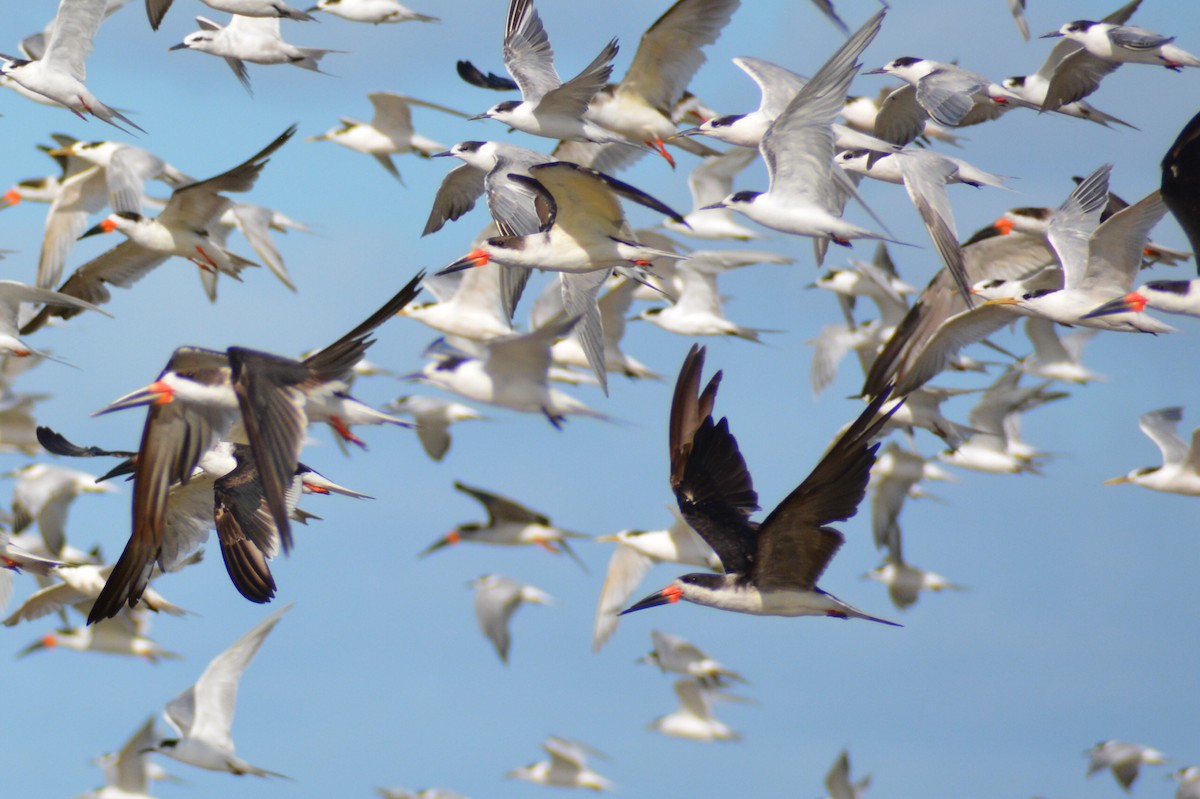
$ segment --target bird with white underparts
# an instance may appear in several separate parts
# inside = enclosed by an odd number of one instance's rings
[[[994,90],[991,80],[982,75],[955,65],[912,56],[903,56],[864,74],[887,74],[904,80],[906,84],[891,92],[881,105],[875,123],[874,134],[883,140],[899,145],[907,145],[921,135],[925,123],[928,119],[944,127],[963,127],[996,119],[1020,100]]]
[[[357,152],[372,156],[390,175],[403,184],[403,180],[392,159],[393,155],[414,153],[425,159],[445,149],[443,145],[416,132],[412,120],[412,107],[427,108],[462,118],[468,115],[442,105],[390,92],[372,92],[367,95],[375,112],[370,124],[346,117],[342,118],[340,127],[333,128],[321,135],[308,138],[307,142],[330,141]]]
[[[879,32],[885,12],[880,11],[869,19],[820,69],[770,125],[758,146],[770,175],[767,192],[739,190],[710,207],[728,207],[767,227],[783,232],[829,240],[848,247],[851,239],[885,237],[841,218],[842,208],[854,189],[834,165],[834,138],[831,125],[844,104],[848,86],[860,67],[857,59]]]
[[[1109,769],[1122,788],[1129,791],[1139,775],[1141,765],[1156,765],[1164,763],[1166,759],[1162,752],[1147,746],[1115,740],[1108,740],[1097,744],[1085,753],[1090,757],[1087,773],[1089,777],[1099,771]]]
[[[201,30],[189,34],[180,42],[167,49],[174,50],[188,49],[222,58],[248,93],[253,94],[246,62],[264,65],[278,65],[289,64],[311,71],[320,73],[319,63],[325,55],[341,51],[295,46],[281,37],[279,17],[254,17],[234,15],[225,27],[204,17],[195,18]]]
[[[119,111],[105,105],[86,88],[86,60],[92,51],[93,41],[106,12],[107,0],[61,0],[40,58],[29,60],[0,54],[0,75],[18,84],[25,89],[65,107],[84,120],[90,114],[124,131],[115,119],[145,133],[143,129]]]
[[[16,480],[12,494],[13,532],[18,534],[35,523],[48,551],[56,555],[60,554],[67,542],[66,525],[69,510],[76,499],[86,493],[116,493],[117,489],[107,483],[98,482],[96,476],[89,473],[45,463],[34,463],[6,475]]]
[[[250,774],[261,777],[287,777],[281,774],[254,766],[236,755],[232,735],[232,726],[239,682],[267,636],[292,606],[287,605],[258,623],[208,664],[196,683],[168,703],[165,709],[165,718],[174,727],[178,737],[157,740],[150,750],[195,767],[239,775]]]
[[[291,7],[281,0],[201,0],[207,7],[234,15],[246,17],[259,17],[283,18],[304,21],[309,21],[313,19],[310,14]],[[173,4],[174,0],[145,0],[146,12],[152,29],[158,30],[165,16]]]
[[[676,265],[675,277],[683,286],[670,305],[642,310],[636,318],[647,321],[664,330],[682,336],[729,336],[756,342],[760,341],[759,334],[779,331],[740,325],[725,317],[717,282],[719,277],[735,269],[762,263],[787,264],[793,260],[772,252],[758,251],[721,250],[717,251],[695,251]]]
[[[652,630],[650,634],[653,646],[652,651],[638,661],[656,664],[664,673],[670,673],[696,679],[702,683],[711,687],[720,687],[728,681],[746,682],[740,674],[726,667],[692,643],[681,637],[673,634]]]
[[[1010,77],[1000,81],[1004,89],[1020,98],[1045,110],[1052,110],[1105,125],[1112,123],[1133,127],[1127,123],[1095,108],[1081,98],[1095,91],[1101,78],[1110,71],[1105,63],[1088,53],[1082,45],[1070,38],[1063,37],[1053,47],[1050,54],[1034,74]],[[1143,0],[1132,0],[1103,19],[1103,23],[1120,24],[1126,23],[1140,5]]]
[[[878,445],[872,443],[889,416],[879,412],[889,392],[877,396],[838,438],[809,475],[759,524],[748,519],[758,506],[752,479],[725,418],[715,422],[712,415],[721,376],[719,370],[701,392],[700,387],[705,350],[693,345],[682,366],[671,408],[669,444],[671,485],[683,517],[721,558],[724,574],[692,573],[681,577],[622,612],[629,613],[682,600],[723,610],[756,615],[801,616],[811,615],[863,619],[893,626],[899,625],[857,610],[816,586],[816,582],[845,540],[841,533],[826,525],[853,517],[865,493]]]
[[[1100,214],[1107,199],[1107,186],[1111,166],[1105,164],[1083,181],[1056,212],[1050,222],[1047,236],[1063,268],[1063,287],[1036,288],[1019,295],[990,299],[985,306],[1004,306],[1017,313],[1047,318],[1063,324],[1076,324],[1113,331],[1155,333],[1173,332],[1173,328],[1143,313],[1130,312],[1094,317],[1088,315],[1107,299],[1128,294],[1141,267],[1143,252],[1151,230],[1168,210],[1157,190],[1100,223]]]
[[[684,677],[674,681],[674,690],[681,706],[674,712],[656,719],[647,728],[669,736],[705,742],[739,740],[741,736],[727,725],[717,719],[713,713],[714,702],[726,697],[717,688],[703,683],[697,678]]]
[[[464,404],[426,395],[410,395],[399,397],[387,406],[390,412],[411,416],[414,421],[418,438],[427,455],[435,461],[443,460],[450,447],[451,439],[449,431],[451,425],[457,422],[486,419],[478,411]]]
[[[509,628],[512,617],[522,604],[553,605],[554,601],[550,595],[534,586],[497,574],[489,574],[472,581],[469,585],[474,588],[474,610],[480,629],[492,644],[503,663],[507,664],[512,638]]]
[[[551,758],[547,761],[542,761],[508,772],[505,776],[509,778],[520,779],[538,784],[568,788],[582,787],[598,791],[612,790],[612,782],[587,766],[587,754],[600,754],[586,744],[556,736],[550,736],[542,742],[541,746]]]
[[[638,242],[626,220],[618,198],[630,200],[682,222],[682,217],[668,206],[643,191],[596,170],[566,162],[553,162],[529,167],[531,177],[509,174],[509,178],[528,185],[538,195],[541,223],[538,233],[527,235],[504,235],[490,238],[436,274],[441,275],[494,262],[504,266],[562,272],[561,283],[564,313],[578,320],[580,342],[602,389],[607,393],[607,372],[604,359],[603,330],[597,299],[600,290],[616,267],[648,266],[652,258],[686,258]]]
[[[715,572],[721,571],[720,561],[710,546],[682,519],[676,507],[667,506],[673,520],[669,528],[658,530],[627,529],[611,535],[598,536],[593,539],[598,543],[613,542],[616,546],[610,558],[597,607],[593,630],[593,651],[599,651],[611,637],[618,625],[620,612],[628,602],[650,568],[658,563],[675,563],[707,568]]]
[[[124,608],[112,618],[107,618],[100,622],[76,627],[63,627],[45,635],[19,652],[19,656],[23,657],[35,652],[60,648],[84,652],[100,653],[126,657],[139,657],[153,664],[163,659],[181,659],[181,654],[168,650],[149,637],[150,627],[150,612],[144,607],[134,608]]]
[[[394,0],[320,0],[316,5],[308,9],[308,13],[321,11],[349,21],[367,23],[375,25],[384,24],[393,24],[411,21],[428,22],[438,22],[438,18],[413,11]]]
[[[571,331],[577,321],[560,316],[527,333],[493,338],[483,342],[478,355],[460,351],[454,354],[432,360],[419,372],[408,376],[412,380],[448,391],[468,400],[524,412],[542,414],[553,427],[560,428],[567,417],[575,415],[603,419],[609,418],[576,398],[548,384],[552,345]]]
[[[605,86],[590,99],[584,119],[620,136],[623,140],[642,143],[646,149],[658,152],[674,169],[675,160],[666,147],[666,142],[695,154],[710,157],[717,152],[690,138],[675,137],[678,129],[672,114],[693,76],[706,59],[701,49],[714,43],[740,4],[740,0],[677,0],[644,32],[632,62],[624,78],[614,86]],[[641,155],[644,151],[617,144],[614,153],[599,158],[616,158],[618,162],[587,160],[588,165],[612,171]],[[559,147],[554,155],[561,160],[582,162],[580,156],[587,157],[589,149],[598,146],[591,143],[573,142]]]
[[[88,619],[92,622],[114,615],[123,605],[136,605],[155,561],[167,572],[180,557],[203,543],[211,526],[217,526],[225,566],[237,590],[250,601],[264,603],[273,598],[276,585],[267,562],[280,550],[288,554],[292,545],[290,518],[303,481],[296,479],[308,422],[324,421],[353,441],[343,416],[356,402],[345,393],[354,367],[374,341],[370,334],[416,296],[423,273],[419,273],[385,304],[339,340],[300,361],[235,346],[223,352],[193,347],[177,348],[156,381],[111,403],[101,413],[149,406],[134,467],[133,516],[131,535]],[[206,479],[195,479],[198,468]]]
[[[145,182],[158,179],[174,189],[196,181],[149,151],[124,143],[109,141],[72,141],[53,151],[82,165],[63,180],[47,213],[38,264],[37,286],[51,289],[60,282],[67,257],[89,225],[90,218],[108,205],[113,212],[141,213],[146,202]]]
[[[473,522],[458,525],[420,553],[419,557],[424,557],[440,549],[465,542],[470,542],[509,546],[535,545],[555,554],[564,552],[584,566],[568,543],[568,539],[586,539],[587,535],[561,528],[553,524],[548,516],[531,509],[507,497],[455,481],[454,487],[483,505],[488,515],[485,523]]]
[[[510,0],[506,17],[503,47],[505,66],[521,90],[522,101],[503,101],[473,118],[480,119],[490,118],[532,135],[556,139],[601,143],[612,142],[641,146],[586,119],[587,104],[605,86],[612,71],[611,62],[618,50],[616,40],[611,40],[579,74],[563,83],[554,66],[554,53],[541,20],[531,0]]]
[[[154,769],[147,752],[159,739],[156,729],[155,717],[151,716],[142,724],[117,752],[102,756],[95,761],[104,769],[106,786],[79,795],[78,799],[152,799],[149,794],[152,771],[162,774]]]
[[[214,244],[207,230],[232,204],[223,192],[246,192],[253,187],[270,156],[291,138],[295,131],[293,125],[252,157],[219,175],[183,186],[174,191],[163,210],[157,217],[147,217],[136,211],[117,211],[87,231],[84,236],[120,232],[128,240],[77,268],[60,287],[59,292],[93,304],[105,304],[111,299],[110,285],[128,288],[173,255],[190,260],[203,270],[220,272],[241,281],[240,271],[256,263]],[[80,310],[48,305],[21,328],[23,333],[33,332],[54,317],[71,318]]]
[[[1200,497],[1200,428],[1193,432],[1190,444],[1179,435],[1178,426],[1182,420],[1183,409],[1177,406],[1155,410],[1142,415],[1139,419],[1139,428],[1159,448],[1163,461],[1161,465],[1135,469],[1122,476],[1106,480],[1105,485],[1111,485],[1128,483],[1159,491]]]

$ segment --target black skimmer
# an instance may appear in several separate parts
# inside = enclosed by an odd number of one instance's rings
[[[749,515],[759,507],[752,480],[725,418],[716,423],[711,415],[722,373],[718,371],[701,393],[700,386],[705,350],[694,345],[685,359],[674,393],[670,419],[671,483],[683,517],[720,557],[725,573],[689,573],[622,612],[627,613],[681,600],[740,613],[787,616],[819,615],[863,619],[898,626],[892,622],[863,613],[817,587],[816,582],[844,541],[843,534],[825,525],[853,517],[865,493],[878,445],[870,443],[891,416],[879,412],[889,393],[884,390],[836,440],[811,473],[762,523],[750,522]]]
[[[216,500],[214,515],[227,568],[238,590],[251,601],[268,602],[274,594],[274,582],[265,563],[280,547],[286,554],[291,548],[290,517],[300,453],[308,421],[328,421],[336,428],[342,421],[328,413],[338,407],[352,369],[372,343],[371,332],[416,296],[424,273],[419,273],[378,311],[333,344],[300,361],[234,346],[223,352],[193,347],[179,347],[155,382],[116,401],[100,412],[150,406],[138,454],[134,461],[133,532],[109,580],[89,615],[90,622],[113,616],[125,602],[133,607],[144,589],[153,562],[162,560],[179,542],[165,540],[169,524],[168,501],[172,484],[187,486],[198,466],[213,481]],[[261,491],[249,492],[228,504],[239,487],[253,482]],[[198,526],[207,506],[191,514]],[[205,517],[201,536],[211,525]]]

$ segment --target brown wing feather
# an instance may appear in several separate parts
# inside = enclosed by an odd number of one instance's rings
[[[317,379],[329,380],[345,378],[362,357],[372,341],[367,338],[370,333],[385,321],[396,314],[415,298],[421,289],[420,285],[425,273],[421,270],[392,298],[366,320],[332,344],[306,358],[304,363]]]
[[[304,396],[299,387],[309,379],[310,373],[304,364],[287,358],[235,347],[228,350],[234,387],[244,425],[254,457],[263,492],[275,522],[284,552],[289,552],[292,544],[286,494],[295,474],[307,427],[307,418],[304,412]]]
[[[89,624],[115,616],[124,604],[133,607],[140,598],[149,580],[151,569],[161,550],[169,487],[176,482],[187,482],[203,454],[215,444],[222,431],[215,428],[218,420],[203,411],[177,402],[150,405],[134,468],[133,529],[129,540],[88,616]],[[169,371],[184,372],[189,370],[222,368],[224,357],[221,353],[193,348],[176,349],[160,378]]]
[[[237,590],[248,600],[258,603],[266,603],[274,597],[276,586],[267,561],[275,550],[277,531],[269,511],[256,466],[249,448],[237,447],[235,451],[237,467],[214,483],[214,518],[223,559],[230,577]]]
[[[762,590],[774,588],[812,589],[844,540],[841,533],[824,525],[853,517],[864,496],[879,445],[870,443],[896,408],[885,414],[878,413],[891,391],[885,390],[876,397],[849,428],[838,438],[805,480],[775,508],[759,528],[755,581]]]
[[[755,548],[755,528],[748,518],[758,507],[751,477],[733,436],[729,433],[727,420],[713,421],[712,413],[720,380],[719,371],[702,391],[698,390],[706,350],[694,345],[685,359],[676,386],[669,423],[670,481],[683,517],[714,550],[728,573],[747,573],[752,566]]]

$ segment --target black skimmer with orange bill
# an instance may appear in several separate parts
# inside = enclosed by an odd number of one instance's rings
[[[157,381],[110,404],[100,413],[140,406],[150,406],[138,454],[134,462],[133,532],[104,589],[89,615],[89,622],[111,617],[126,603],[133,607],[144,589],[153,563],[164,558],[164,546],[174,547],[176,542],[164,541],[168,525],[168,498],[172,484],[187,485],[198,467],[214,481],[253,482],[261,489],[261,502],[215,509],[217,529],[222,536],[222,551],[234,583],[247,599],[266,603],[274,594],[274,584],[265,562],[279,549],[291,551],[290,515],[300,454],[308,421],[340,421],[325,415],[345,389],[353,368],[371,344],[370,333],[418,294],[423,273],[418,274],[377,312],[334,343],[300,361],[233,346],[224,352],[193,347],[177,348]],[[248,455],[237,447],[248,443]],[[206,519],[202,534],[211,526]]]
[[[890,392],[882,392],[838,438],[805,480],[760,524],[748,519],[759,506],[752,479],[725,418],[716,422],[711,415],[722,373],[718,371],[701,393],[700,386],[705,350],[694,345],[685,359],[675,390],[670,417],[671,483],[684,519],[718,554],[725,573],[691,573],[676,579],[672,584],[626,609],[623,614],[681,600],[725,610],[756,615],[800,616],[817,615],[863,619],[898,626],[892,622],[863,613],[816,586],[816,582],[843,543],[845,537],[827,524],[852,517],[864,496],[879,445],[871,443],[891,415],[879,413]]]

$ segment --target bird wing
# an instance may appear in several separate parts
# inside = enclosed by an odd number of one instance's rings
[[[1175,37],[1167,36],[1135,26],[1117,26],[1109,30],[1108,34],[1111,42],[1116,46],[1133,51],[1146,50],[1152,50],[1174,41]]]
[[[482,504],[487,512],[489,519],[489,526],[493,526],[500,521],[548,526],[551,524],[550,519],[546,516],[536,512],[506,497],[456,481],[454,487]]]
[[[729,194],[734,177],[758,157],[758,153],[754,148],[740,147],[735,148],[724,154],[707,158],[689,174],[688,183],[692,197],[694,210],[720,202]]]
[[[699,268],[688,259],[677,264],[677,274],[682,281],[682,289],[675,303],[675,307],[682,313],[699,313],[723,318],[723,311],[717,285],[717,276],[719,270]]]
[[[921,135],[926,121],[929,117],[924,107],[917,100],[916,87],[907,83],[888,94],[880,106],[875,122],[874,135],[884,141],[903,146],[911,142]]]
[[[588,752],[599,754],[595,750],[579,742],[555,736],[550,736],[542,742],[542,748],[552,757],[552,763],[573,770],[578,770],[585,767]]]
[[[952,357],[969,344],[981,341],[1015,319],[1010,306],[982,304],[971,309],[963,309],[959,312],[943,319],[931,335],[920,342],[920,346],[909,351],[893,376],[896,382],[894,395],[903,396],[916,390],[944,370]]]
[[[79,267],[60,287],[57,294],[76,298],[95,307],[111,300],[111,294],[105,284],[128,288],[153,269],[167,260],[168,256],[143,247],[132,240],[127,240]],[[39,328],[50,317],[70,318],[80,311],[63,303],[45,307],[20,330],[24,334],[28,334]]]
[[[586,240],[590,236],[587,232],[598,228],[612,235],[622,235],[625,218],[617,198],[622,197],[670,217],[683,224],[683,217],[660,201],[639,189],[596,170],[566,162],[553,162],[529,167],[532,179],[510,173],[510,178],[531,186],[538,183],[552,202],[550,224],[557,225],[567,234]]]
[[[488,578],[481,579],[476,586],[473,600],[476,617],[481,631],[492,643],[502,661],[507,663],[511,637],[508,626],[511,618],[521,602],[521,584],[510,579],[494,575]]]
[[[1189,449],[1185,463],[1187,469],[1194,473],[1200,473],[1200,428],[1193,431]]]
[[[848,752],[843,750],[827,774],[825,780],[825,784],[831,799],[857,799],[858,795],[850,781],[850,766]],[[1028,30],[1022,14],[1018,19],[1026,39],[1028,39]],[[1024,0],[1012,0],[1015,15],[1018,2],[1023,9]]]
[[[614,286],[606,291],[597,303],[602,324],[605,347],[619,349],[619,344],[625,333],[627,319],[634,295],[640,284],[631,278],[624,277]]]
[[[164,19],[174,0],[146,0],[146,12],[151,26],[153,30],[158,30],[163,19]]]
[[[64,582],[59,582],[39,590],[33,594],[2,623],[6,626],[15,626],[23,621],[32,621],[58,611],[66,607],[90,599],[87,595]]]
[[[59,192],[54,199],[47,214],[38,266],[36,285],[46,288],[53,288],[60,280],[67,256],[80,236],[87,228],[89,218],[103,209],[108,199],[105,170],[95,164],[73,175],[63,182]]]
[[[551,361],[550,348],[555,341],[567,335],[578,320],[561,315],[528,333],[491,339],[487,342],[484,369],[499,383],[510,380],[517,383],[526,382],[545,385]]]
[[[740,4],[740,0],[678,0],[643,34],[632,63],[617,90],[618,94],[629,93],[640,95],[652,107],[668,116],[705,58],[701,48],[714,43]]]
[[[422,236],[428,235],[441,229],[447,221],[454,221],[473,209],[478,198],[484,192],[485,180],[485,172],[471,165],[463,163],[450,171],[444,178],[435,196]],[[531,232],[536,232],[536,226]]]
[[[77,313],[82,310],[94,310],[111,317],[109,313],[89,302],[66,293],[24,284],[16,281],[0,280],[0,331],[16,335],[20,303],[35,303],[70,308]]]
[[[235,446],[234,455],[237,466],[214,483],[214,519],[222,555],[228,574],[240,594],[250,601],[264,603],[274,597],[276,586],[267,561],[277,553],[280,545],[280,537],[251,451],[247,447]],[[294,507],[296,490],[294,484],[289,487],[288,506]]]
[[[68,72],[73,78],[82,83],[86,81],[86,60],[93,48],[93,40],[105,15],[105,3],[97,0],[61,0],[41,61],[49,66]]]
[[[148,795],[147,758],[145,753],[159,742],[155,727],[155,718],[151,715],[127,741],[116,755],[115,766],[116,778],[112,786],[130,795]]]
[[[863,396],[874,396],[889,383],[901,378],[904,384],[911,384],[918,377],[904,378],[947,321],[968,309],[948,271],[943,270],[938,272],[907,313],[874,362],[863,387]],[[1053,260],[1054,256],[1042,237],[1016,233],[1008,235],[983,238],[962,248],[968,281],[975,282],[986,278],[1011,279],[1023,276]],[[896,395],[907,393],[897,384]],[[942,366],[938,367],[924,379],[930,379]]]
[[[803,198],[836,215],[840,215],[839,192],[833,179],[834,138],[831,125],[844,106],[849,85],[859,68],[857,59],[879,31],[885,12],[881,11],[875,14],[838,49],[771,124],[760,143],[760,150],[769,172],[771,189]]]
[[[1189,454],[1188,446],[1178,432],[1178,425],[1182,418],[1183,408],[1177,406],[1155,410],[1142,415],[1139,419],[1139,427],[1146,436],[1150,438],[1159,449],[1162,456],[1164,465],[1175,465],[1184,463]]]
[[[1089,242],[1100,223],[1100,216],[1107,201],[1108,181],[1112,166],[1105,165],[1099,168],[1078,185],[1068,198],[1055,212],[1048,227],[1047,236],[1063,267],[1065,288],[1071,289],[1079,287],[1086,273],[1089,257]]]
[[[718,370],[701,393],[700,385],[705,349],[694,345],[685,358],[674,392],[669,425],[670,481],[683,518],[715,550],[727,573],[747,573],[755,558],[755,529],[749,520],[750,514],[759,507],[751,476],[725,419],[714,423],[712,413],[721,376]]]
[[[187,690],[193,693],[194,718],[188,737],[203,741],[230,753],[234,748],[231,732],[236,703],[238,684],[244,672],[267,636],[291,605],[275,612],[260,622],[210,662],[193,687]]]
[[[923,221],[945,268],[953,278],[968,307],[972,305],[970,289],[963,255],[945,182],[957,172],[958,168],[951,160],[928,151],[914,150],[896,154],[906,190]]]
[[[674,690],[684,710],[697,718],[705,720],[711,719],[711,710],[708,697],[699,680],[692,677],[679,678],[674,683]]]
[[[593,651],[599,651],[613,634],[619,622],[619,615],[654,562],[649,557],[618,541],[608,565],[597,608],[593,632]]]
[[[203,454],[215,444],[228,424],[223,410],[176,399],[170,402],[150,404],[135,465],[133,501],[133,530],[129,540],[89,615],[89,624],[116,615],[124,604],[134,607],[148,580],[153,562],[159,557],[162,546],[169,488],[174,483],[188,481]],[[188,347],[176,349],[159,379],[169,372],[217,373],[229,367],[225,353]]]
[[[754,575],[757,586],[764,591],[773,587],[811,590],[844,540],[841,533],[824,525],[836,521],[843,521],[855,515],[866,491],[871,467],[875,461],[878,444],[871,443],[898,405],[886,414],[879,413],[889,394],[885,391],[875,398],[852,424],[837,439],[805,480],[782,501],[760,525]]]
[[[1162,163],[1161,191],[1164,201],[1183,229],[1194,251],[1200,252],[1200,113],[1197,113],[1185,126],[1164,156]]]
[[[536,101],[563,83],[555,69],[553,49],[532,0],[511,0],[506,19],[503,54],[506,69],[516,82],[525,101]]]
[[[564,311],[568,318],[578,319],[572,331],[577,337],[585,355],[585,359],[595,375],[602,390],[607,394],[607,371],[604,338],[605,332],[597,299],[598,293],[612,273],[611,267],[583,273],[560,273],[559,281],[562,293]]]
[[[581,118],[585,114],[589,103],[595,95],[603,89],[611,76],[613,59],[617,53],[618,47],[614,38],[600,52],[579,74],[564,83],[545,92],[538,101],[539,110],[543,110],[549,113],[568,115],[572,118]]]
[[[1053,70],[1042,107],[1043,111],[1056,109],[1065,105],[1082,99],[1097,91],[1103,78],[1121,66],[1121,62],[1101,58],[1092,54],[1085,49],[1081,48],[1061,59]]]
[[[275,524],[283,550],[288,553],[292,543],[286,495],[292,484],[305,438],[308,419],[305,410],[305,384],[312,379],[312,372],[305,362],[232,346],[227,352],[232,374],[232,382],[258,474],[258,479]]]
[[[1087,268],[1080,284],[1080,288],[1098,290],[1112,289],[1113,295],[1122,295],[1129,292],[1141,267],[1142,255],[1151,230],[1168,211],[1159,191],[1155,190],[1137,202],[1114,214],[1099,225],[1089,241]]]
[[[105,170],[109,204],[114,212],[131,212],[140,213],[143,207],[144,185],[146,181],[156,177],[164,172],[166,165],[163,160],[141,148],[129,145],[123,145],[116,150]]]
[[[484,183],[489,211],[502,235],[527,235],[538,232],[541,228],[542,223],[535,205],[538,192],[527,184],[510,179],[506,165],[502,162],[484,178]]]
[[[779,115],[807,82],[806,78],[765,60],[751,57],[734,57],[732,62],[741,69],[758,85],[761,96],[758,112],[772,120]]]
[[[293,124],[271,143],[246,161],[219,175],[176,189],[158,219],[164,225],[175,225],[195,230],[204,230],[226,208],[230,201],[219,195],[223,192],[243,192],[251,189],[270,155],[290,139],[297,129]]]
[[[370,125],[389,138],[404,141],[410,139],[414,131],[409,98],[389,92],[372,92],[367,95],[374,108],[374,115]]]
[[[974,94],[988,87],[987,80],[972,72],[955,68],[938,68],[917,82],[916,99],[934,121],[939,125],[953,127],[963,124],[965,118],[975,105]]]
[[[1031,316],[1026,319],[1025,326],[1025,331],[1033,346],[1037,359],[1050,362],[1064,362],[1078,359],[1069,353],[1056,332],[1056,323],[1047,318]]]
[[[296,291],[296,287],[292,282],[282,258],[270,234],[271,226],[275,213],[272,209],[257,205],[241,203],[235,203],[229,210],[234,225],[272,272],[292,291]]]

